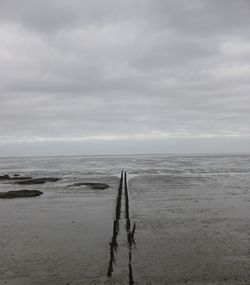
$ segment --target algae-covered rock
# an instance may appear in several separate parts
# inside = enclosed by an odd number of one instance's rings
[[[21,180],[28,180],[32,179],[32,177],[26,176],[17,176],[19,177],[16,176],[14,177],[9,177],[11,178],[7,180],[12,180],[16,181]]]
[[[86,186],[89,186],[93,189],[99,190],[103,190],[110,187],[108,186],[110,185],[103,183],[85,183]]]
[[[91,189],[99,190],[103,190],[109,188],[109,185],[104,183],[98,183],[87,182],[83,183],[75,183],[72,185],[69,186],[87,186],[91,187]]]
[[[26,176],[21,176],[17,174],[13,175],[15,176],[5,175],[0,176],[0,180],[6,180],[10,181],[15,180],[27,180],[32,179],[32,177]]]
[[[1,175],[0,178],[0,180],[6,180],[10,179],[10,176],[8,175]]]
[[[19,198],[23,198],[34,197],[39,196],[43,194],[44,193],[38,190],[20,190],[18,191],[12,191],[4,192],[0,192],[0,199],[6,199]]]
[[[60,178],[50,177],[46,177],[44,178],[40,178],[32,179],[21,181],[14,182],[17,184],[24,185],[39,184],[43,184],[47,182],[56,182],[60,180]]]

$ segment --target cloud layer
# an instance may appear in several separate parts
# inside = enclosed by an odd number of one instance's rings
[[[250,3],[246,0],[189,0],[144,0],[132,1],[110,0],[106,1],[28,0],[0,0],[0,144],[43,142],[61,142],[143,140],[166,140],[172,138],[222,138],[226,140],[250,137],[250,14]]]

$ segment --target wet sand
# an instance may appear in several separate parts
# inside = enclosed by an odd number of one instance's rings
[[[250,218],[249,191],[245,189],[234,188],[230,180],[224,182],[222,187],[220,177],[215,176],[212,184],[210,179],[205,178],[161,177],[154,176],[150,177],[138,177],[133,179],[130,184],[132,205],[139,229],[136,236],[138,244],[135,256],[138,263],[134,277],[144,285],[146,280],[152,284],[250,284]],[[237,185],[237,177],[232,178]],[[140,187],[141,191],[132,190]],[[143,188],[143,183],[148,186]],[[167,195],[162,194],[167,191]]]
[[[0,230],[1,234],[0,245],[1,249],[0,266],[0,284],[15,284],[20,285],[27,284],[92,284],[93,280],[97,279],[101,281],[106,275],[106,267],[108,256],[108,242],[112,228],[111,221],[113,217],[112,211],[116,190],[111,186],[108,190],[96,191],[85,188],[69,188],[52,186],[47,186],[42,197],[7,200],[0,200]],[[118,179],[113,179],[115,186]]]
[[[132,267],[135,284],[197,284],[208,285],[213,284],[250,285],[250,212],[249,177],[245,175],[191,175],[128,175],[130,220],[136,222],[135,243],[132,250]],[[119,249],[115,253],[116,262],[113,269],[113,276],[108,279],[107,274],[110,255],[109,243],[112,237],[119,180],[117,176],[99,178],[99,182],[109,183],[111,187],[100,191],[92,190],[86,187],[68,187],[64,179],[54,184],[47,184],[38,188],[45,193],[41,197],[0,200],[0,284],[16,285],[83,284],[129,284],[129,261],[126,226],[125,199],[123,193],[120,223],[120,230],[117,240]],[[6,191],[14,187],[20,187],[6,184]]]

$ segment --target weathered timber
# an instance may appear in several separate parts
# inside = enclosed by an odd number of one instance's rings
[[[135,282],[134,281],[132,267],[131,263],[129,263],[129,285],[133,285]]]

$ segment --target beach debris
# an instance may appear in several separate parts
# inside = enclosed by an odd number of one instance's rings
[[[60,178],[50,177],[46,177],[44,178],[40,178],[30,179],[22,181],[18,181],[14,183],[22,185],[39,184],[43,184],[47,182],[56,182],[60,180]]]
[[[34,197],[39,196],[43,194],[44,193],[38,190],[19,190],[17,191],[12,191],[4,192],[0,192],[0,199],[6,199],[19,198],[23,198]]]

